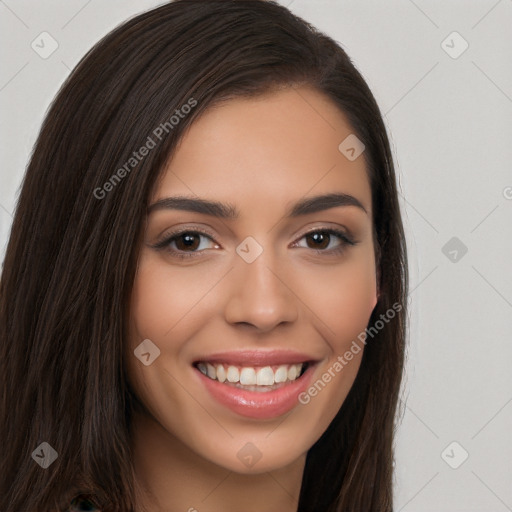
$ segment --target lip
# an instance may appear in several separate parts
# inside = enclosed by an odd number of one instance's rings
[[[290,411],[299,404],[298,396],[307,389],[310,383],[318,362],[314,362],[309,359],[310,363],[301,377],[272,391],[249,391],[221,383],[206,376],[195,367],[192,368],[211,397],[223,406],[243,417],[255,419],[268,419],[280,416]],[[278,358],[272,359],[258,360],[266,364],[270,361],[280,361],[274,364],[283,364],[283,360]],[[297,362],[307,361],[303,359]],[[237,358],[237,362],[242,360]]]
[[[311,355],[290,350],[276,349],[274,350],[248,350],[238,351],[220,352],[202,357],[200,359],[196,359],[194,363],[200,362],[223,363],[239,366],[253,367],[256,366],[269,366],[287,364],[295,364],[308,362],[315,363],[319,360]]]

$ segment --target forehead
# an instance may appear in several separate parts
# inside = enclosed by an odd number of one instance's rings
[[[260,211],[262,203],[276,206],[276,211],[300,197],[335,192],[354,195],[371,213],[371,193],[364,154],[351,162],[340,150],[338,145],[354,132],[345,116],[335,104],[321,93],[308,87],[286,89],[252,98],[236,98],[207,109],[186,131],[162,174],[152,198],[153,201],[172,194],[195,195],[206,198],[224,200],[237,205],[242,212]]]

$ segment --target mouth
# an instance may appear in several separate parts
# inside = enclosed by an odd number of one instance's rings
[[[307,388],[311,382],[321,359],[314,359],[309,355],[286,350],[275,350],[271,351],[253,350],[251,351],[218,353],[195,360],[192,365],[196,377],[206,393],[215,403],[237,415],[255,420],[272,420],[289,412],[301,404],[298,398]]]
[[[195,361],[193,366],[200,372],[209,379],[231,387],[254,392],[269,392],[289,385],[299,380],[316,361],[306,361],[299,363],[290,363],[271,365],[253,365],[255,366],[230,364],[225,362],[207,361]]]

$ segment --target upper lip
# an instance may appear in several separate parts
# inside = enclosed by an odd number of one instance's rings
[[[268,366],[286,364],[295,364],[307,362],[316,362],[319,360],[310,355],[290,350],[277,349],[275,350],[248,350],[240,351],[220,352],[202,357],[195,360],[195,363],[202,362],[223,363],[241,366]]]

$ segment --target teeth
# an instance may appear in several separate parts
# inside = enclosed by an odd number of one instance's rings
[[[281,366],[276,370],[275,375],[275,382],[277,383],[281,383],[286,381],[288,377],[288,370],[287,366]]]
[[[290,379],[291,381],[295,380],[299,373],[300,369],[298,370],[296,365],[292,365],[288,370],[287,376],[289,381]]]
[[[234,383],[239,382],[239,376],[240,376],[238,368],[237,368],[233,366],[229,366],[227,372],[227,378],[228,382]]]
[[[212,365],[209,363],[207,363],[207,376],[211,378],[211,379],[215,379],[216,377],[216,368]]]
[[[216,376],[218,381],[222,383],[225,382],[226,378],[227,378],[226,371],[223,365],[218,365],[216,371]]]
[[[256,374],[256,384],[259,385],[273,385],[275,380],[274,372],[273,372],[271,367],[267,366],[258,370]]]
[[[245,385],[255,385],[256,383],[256,371],[252,368],[248,368],[246,367],[241,369],[240,376],[240,384]]]
[[[285,365],[280,365],[274,369],[270,366],[260,367],[238,367],[230,365],[226,367],[224,364],[215,364],[200,362],[196,366],[203,374],[214,380],[217,380],[222,383],[226,381],[234,384],[238,383],[243,386],[270,386],[288,381],[294,381],[299,377],[305,363]]]

